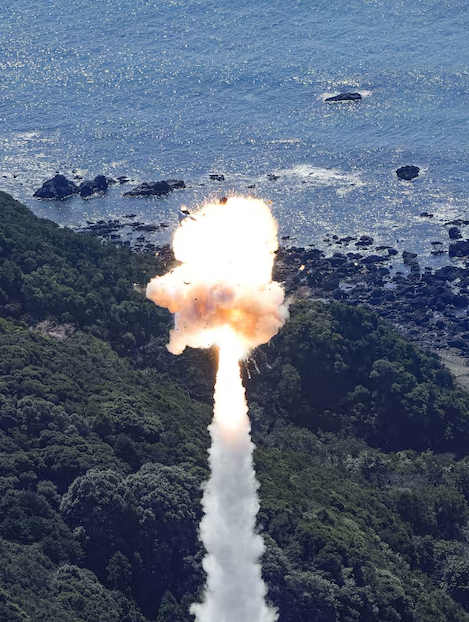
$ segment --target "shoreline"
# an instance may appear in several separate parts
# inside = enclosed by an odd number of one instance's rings
[[[284,281],[287,295],[298,295],[302,297],[325,300],[334,300],[374,310],[404,336],[430,352],[437,354],[465,388],[469,389],[469,268],[449,265],[435,270],[428,268],[421,270],[416,255],[404,252],[403,262],[410,270],[408,274],[399,271],[393,272],[385,264],[391,260],[392,255],[382,253],[364,256],[359,253],[335,253],[328,258],[323,251],[292,247],[281,247],[278,252],[274,272],[274,279]]]

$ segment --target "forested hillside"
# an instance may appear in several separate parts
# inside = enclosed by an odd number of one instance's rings
[[[0,618],[9,622],[188,622],[188,605],[199,597],[203,583],[202,550],[197,538],[202,482],[206,479],[208,438],[214,371],[213,353],[189,351],[174,358],[165,349],[170,318],[132,287],[167,269],[158,258],[104,245],[85,234],[76,234],[36,217],[4,193],[0,195]],[[260,372],[248,360],[244,373],[256,445],[255,458],[261,497],[259,524],[267,549],[262,563],[271,601],[279,608],[280,622],[404,622],[469,621],[469,549],[466,537],[469,512],[469,398],[437,360],[399,337],[372,312],[343,305],[304,301],[292,306],[290,321],[275,339],[253,355]]]

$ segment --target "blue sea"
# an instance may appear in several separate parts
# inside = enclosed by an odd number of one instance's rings
[[[67,226],[81,227],[88,220],[119,218],[131,212],[147,223],[168,222],[169,228],[152,234],[156,243],[168,242],[181,203],[193,207],[208,199],[232,193],[253,194],[270,201],[282,236],[290,236],[290,243],[337,250],[323,241],[329,235],[372,235],[377,243],[423,254],[427,266],[450,260],[431,256],[431,241],[449,242],[443,223],[456,217],[469,218],[469,5],[466,0],[230,0],[223,2],[208,0],[11,0],[0,7],[0,188],[14,195],[38,214]],[[127,175],[136,182],[173,178],[183,179],[188,187],[165,198],[123,199],[122,194],[130,185],[112,187],[105,198],[73,199],[57,202],[35,200],[32,193],[58,171],[68,176]],[[360,102],[328,104],[323,99],[343,91],[358,91],[364,96]],[[411,182],[398,181],[394,170],[407,163],[420,167],[420,176]],[[224,174],[225,182],[210,181],[209,174]],[[435,215],[432,219],[419,217],[424,210]]]

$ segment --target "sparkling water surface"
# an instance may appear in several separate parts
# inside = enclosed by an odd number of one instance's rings
[[[469,6],[466,1],[396,0],[239,0],[223,3],[210,0],[34,0],[13,0],[0,8],[0,186],[40,214],[64,225],[81,226],[88,220],[119,218],[131,212],[146,222],[168,222],[171,227],[148,236],[159,244],[168,241],[180,204],[195,205],[236,191],[270,199],[283,236],[298,245],[315,244],[323,249],[325,235],[373,235],[376,242],[424,254],[426,266],[449,261],[431,256],[431,240],[449,241],[443,223],[452,218],[469,218],[468,144],[469,140]],[[38,201],[31,194],[56,172],[87,177],[127,175],[137,182],[173,178],[183,179],[189,187],[163,198],[121,198],[128,185],[112,187],[105,198]],[[365,97],[357,103],[326,104],[324,98],[342,91],[359,91]],[[398,181],[394,169],[407,163],[421,167],[420,176],[411,182]],[[210,181],[209,173],[224,174],[225,182]],[[418,216],[423,210],[434,214],[433,220]],[[270,182],[269,172],[280,177]]]

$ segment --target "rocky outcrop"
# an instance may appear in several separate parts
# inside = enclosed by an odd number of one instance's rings
[[[469,256],[469,240],[461,240],[453,244],[450,244],[449,249],[449,257],[464,257]]]
[[[417,177],[420,171],[419,167],[411,165],[407,165],[399,168],[396,171],[397,176],[401,179],[406,180],[411,180],[416,177]]]
[[[452,240],[457,240],[462,238],[462,236],[461,232],[459,228],[455,226],[452,226],[448,231],[449,238]]]
[[[124,193],[123,197],[135,197],[158,196],[166,195],[177,189],[182,189],[186,187],[184,181],[180,180],[169,179],[156,182],[145,182]]]
[[[212,180],[221,182],[225,181],[225,178],[223,174],[209,174],[209,178]]]
[[[347,92],[345,93],[341,93],[339,94],[325,99],[326,102],[354,101],[362,99],[362,95],[360,93],[356,92]]]
[[[82,198],[86,198],[96,194],[105,194],[108,188],[109,182],[107,178],[103,175],[99,175],[92,180],[87,180],[81,183],[79,187],[79,193]]]
[[[330,298],[343,301],[351,305],[372,307],[383,317],[394,323],[398,330],[427,348],[437,351],[449,347],[457,348],[469,355],[469,315],[465,311],[469,306],[469,268],[457,266],[446,266],[434,271],[429,268],[419,271],[417,254],[404,250],[403,261],[411,269],[409,275],[399,272],[391,273],[390,267],[383,264],[392,258],[385,255],[370,255],[364,257],[357,253],[335,253],[329,258],[322,251],[293,247],[287,248],[279,247],[274,272],[274,279],[284,281],[288,293],[309,296],[313,298]]]
[[[36,191],[33,196],[38,199],[57,200],[61,200],[76,194],[79,190],[75,183],[69,180],[64,175],[56,174],[53,178],[46,181],[41,188]]]

